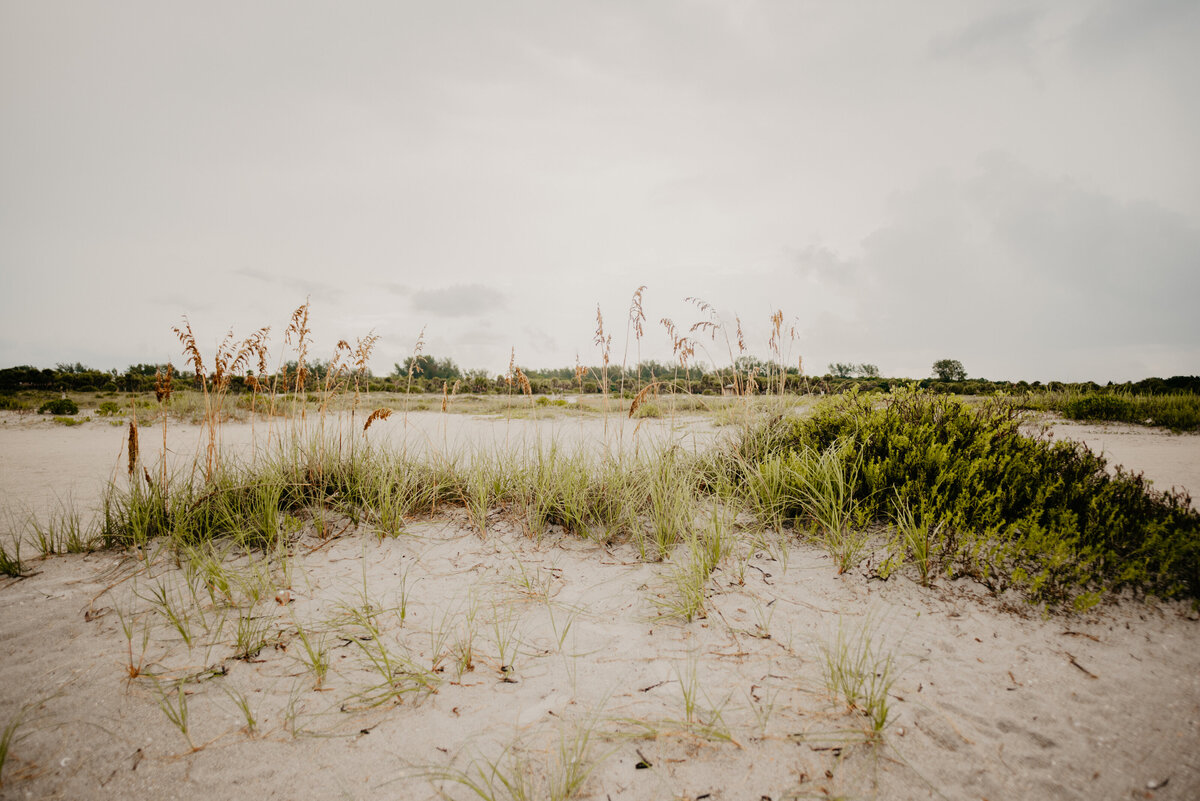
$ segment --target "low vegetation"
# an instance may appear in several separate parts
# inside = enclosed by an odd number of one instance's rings
[[[923,580],[932,572],[973,577],[998,592],[1012,587],[1038,603],[1091,605],[1105,592],[1128,588],[1169,597],[1200,598],[1200,518],[1184,494],[1154,491],[1143,477],[1119,469],[1110,474],[1105,461],[1078,444],[1022,434],[1022,419],[1014,406],[1001,400],[971,407],[954,398],[905,389],[877,401],[869,396],[854,394],[835,399],[807,418],[778,418],[749,432],[734,452],[713,456],[707,471],[712,482],[729,481],[731,476],[758,476],[802,454],[820,454],[836,448],[848,471],[858,470],[853,496],[860,522],[900,520],[905,535],[896,539],[889,567],[907,554],[918,560]],[[812,518],[804,469],[784,469],[784,516]]]
[[[1083,392],[1061,391],[1023,395],[1015,399],[1016,404],[1023,408],[1057,412],[1069,419],[1084,421],[1113,422],[1165,427],[1174,431],[1200,431],[1200,395],[1187,392],[1171,392],[1159,394],[1136,394],[1126,391]]]
[[[454,513],[481,539],[493,538],[499,519],[536,541],[554,532],[608,546],[626,543],[656,574],[639,591],[657,615],[681,626],[714,614],[713,588],[742,584],[752,554],[777,549],[785,570],[788,546],[803,540],[825,549],[837,574],[859,571],[884,580],[905,573],[926,587],[946,577],[971,577],[997,592],[1013,591],[1052,610],[1084,608],[1122,590],[1200,600],[1200,518],[1185,495],[1153,491],[1143,477],[1116,470],[1081,446],[1024,433],[1023,408],[1054,409],[1083,419],[1138,416],[1151,402],[1184,410],[1195,396],[1088,392],[1010,396],[968,403],[941,391],[879,379],[873,365],[839,365],[865,378],[800,384],[801,370],[784,367],[782,314],[774,315],[773,361],[754,365],[723,321],[700,300],[703,319],[689,330],[727,346],[731,365],[694,385],[692,358],[699,343],[665,322],[679,362],[667,371],[609,364],[611,339],[597,314],[603,366],[562,377],[581,394],[595,381],[599,398],[550,399],[514,361],[491,400],[456,394],[453,363],[415,354],[396,370],[406,378],[396,395],[372,395],[367,365],[374,335],[344,344],[321,370],[308,370],[308,305],[293,314],[286,338],[297,359],[272,373],[266,367],[266,328],[239,342],[229,336],[207,360],[186,320],[177,332],[195,376],[193,390],[179,391],[170,366],[137,374],[153,382],[154,396],[99,402],[96,413],[128,428],[124,462],[94,521],[67,506],[19,525],[43,556],[118,547],[131,554],[127,604],[113,599],[127,659],[120,670],[150,696],[190,752],[208,747],[189,704],[190,690],[274,649],[287,654],[297,683],[281,714],[269,717],[236,688],[221,683],[249,737],[269,718],[294,737],[306,732],[306,697],[337,692],[336,710],[357,715],[428,695],[476,670],[508,683],[536,653],[571,660],[564,646],[578,607],[555,619],[551,574],[520,564],[509,582],[525,602],[545,605],[558,647],[532,647],[513,606],[472,597],[426,621],[429,647],[414,645],[408,573],[400,573],[385,598],[366,585],[331,612],[306,617],[289,607],[296,558],[354,530],[382,539],[403,536],[415,521]],[[568,451],[556,443],[469,452],[377,446],[372,428],[421,407],[453,412],[456,406],[511,416],[617,412],[634,432],[652,419],[705,409],[727,428],[722,446],[688,453],[676,445]],[[557,729],[557,750],[533,749],[519,739],[501,750],[466,751],[424,774],[444,796],[451,790],[487,798],[574,798],[605,755],[597,753],[598,718]],[[897,667],[869,624],[820,646],[824,688],[874,746],[886,735]],[[675,671],[683,702],[682,716],[622,721],[639,738],[663,731],[711,742],[737,742],[722,713],[728,700],[706,698],[694,659]],[[189,415],[205,428],[203,455],[177,474],[140,454],[137,420]],[[235,414],[282,418],[281,432],[247,462],[222,451],[220,429]],[[0,545],[0,573],[16,580],[29,573],[17,539]],[[441,394],[418,398],[408,392],[422,371],[439,377]],[[796,389],[836,393],[801,414]],[[754,636],[770,640],[770,610],[758,605]],[[0,740],[0,771],[21,719],[9,721]],[[162,641],[188,656],[178,665],[158,653]],[[629,317],[640,339],[640,289]],[[773,700],[755,710],[764,733]],[[702,397],[731,386],[731,398]]]

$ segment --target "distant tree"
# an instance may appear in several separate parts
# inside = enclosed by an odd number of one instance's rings
[[[394,364],[393,375],[399,377],[407,377],[411,366],[413,376],[428,379],[447,380],[451,381],[462,378],[462,373],[460,369],[451,358],[439,360],[430,355],[419,355],[415,357],[407,357],[402,364]]]
[[[827,369],[829,374],[835,377],[842,378],[860,377],[865,378],[878,378],[880,374],[878,366],[873,364],[834,363],[830,363]]]
[[[79,373],[96,372],[93,368],[88,367],[79,362],[73,363],[56,363],[55,370],[61,373],[75,374]]]
[[[950,359],[942,359],[937,361],[933,364],[932,369],[937,378],[942,381],[962,381],[966,379],[966,373],[961,361]]]
[[[857,366],[855,372],[860,376],[864,378],[878,378],[880,375],[880,371],[877,365],[864,363]]]
[[[827,368],[829,374],[839,378],[850,378],[856,370],[857,366],[850,363],[830,363]]]
[[[138,363],[140,364],[130,365],[126,372],[127,375],[146,376],[153,376],[159,371],[165,369],[166,365],[158,364],[152,364]]]

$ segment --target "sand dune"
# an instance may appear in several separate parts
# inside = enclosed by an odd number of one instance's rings
[[[3,768],[2,798],[399,798],[474,797],[466,784],[525,777],[529,798],[578,797],[599,799],[968,798],[1191,799],[1200,795],[1200,624],[1188,605],[1127,599],[1076,617],[1045,617],[1013,598],[992,596],[971,581],[940,581],[927,590],[903,571],[886,582],[870,579],[870,564],[839,577],[824,551],[795,541],[765,541],[725,561],[712,578],[707,617],[688,624],[658,620],[656,603],[669,593],[670,563],[643,562],[631,546],[605,547],[553,532],[538,541],[497,509],[482,537],[459,510],[452,510],[390,539],[339,521],[323,539],[312,526],[301,533],[289,573],[241,558],[231,564],[239,599],[261,591],[259,602],[237,608],[212,602],[201,587],[185,637],[154,598],[188,606],[186,575],[169,556],[106,552],[33,561],[29,578],[0,580],[0,726],[22,716]],[[77,502],[93,499],[117,462],[122,430],[99,425],[70,428],[0,426],[4,498],[43,507],[57,487],[70,486]],[[1161,486],[1195,481],[1197,438],[1060,426],[1056,435],[1099,439],[1110,452],[1128,454]],[[868,717],[832,693],[828,666],[857,657],[862,677],[887,678],[887,720],[877,735]],[[501,432],[496,422],[463,418],[451,432],[460,437],[550,437],[537,423]],[[328,670],[319,681],[298,630],[327,651]],[[224,430],[229,447],[249,447],[246,431],[231,425]],[[177,454],[189,460],[193,431],[179,430]],[[654,437],[692,437],[659,423]],[[249,654],[238,643],[261,640],[262,649]],[[171,680],[190,676],[181,697]],[[560,438],[578,425],[562,419]]]

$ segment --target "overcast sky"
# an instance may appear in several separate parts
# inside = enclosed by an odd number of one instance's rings
[[[202,344],[270,324],[277,354],[290,311],[309,297],[317,356],[328,358],[337,340],[380,334],[372,368],[386,375],[426,327],[426,353],[500,373],[515,346],[518,363],[535,368],[599,362],[592,335],[599,303],[620,361],[631,294],[646,284],[644,357],[671,358],[663,316],[685,326],[703,317],[684,298],[705,298],[730,325],[740,315],[751,352],[766,357],[769,315],[780,308],[799,336],[791,350],[812,374],[834,361],[873,362],[887,375],[924,377],[938,358],[959,358],[974,377],[1108,381],[1200,372],[1200,4],[1192,0],[1061,0],[1057,2],[655,2],[304,2],[0,1],[0,366],[80,361],[102,369],[181,358],[171,328],[187,313]],[[709,342],[709,362],[729,359]]]

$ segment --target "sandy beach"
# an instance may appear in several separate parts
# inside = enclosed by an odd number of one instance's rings
[[[0,728],[15,722],[0,785],[1,798],[412,798],[779,799],[836,797],[898,799],[1190,799],[1200,796],[1200,622],[1189,604],[1128,598],[1072,616],[1048,615],[1015,597],[993,595],[974,582],[938,580],[925,589],[908,570],[879,581],[869,560],[840,577],[826,552],[791,535],[746,541],[712,573],[706,617],[687,623],[661,617],[673,561],[645,562],[631,545],[605,546],[554,530],[536,539],[498,507],[481,535],[460,507],[409,523],[400,537],[380,537],[369,524],[336,519],[298,531],[288,567],[230,553],[233,586],[215,595],[167,553],[101,552],[39,559],[26,545],[27,578],[0,578]],[[51,510],[60,497],[90,508],[120,463],[124,429],[98,421],[70,428],[8,417],[0,427],[0,491],[10,512]],[[627,449],[671,442],[702,449],[721,433],[707,422],[651,421],[639,431],[604,431],[602,420],[502,421],[414,414],[398,440],[396,417],[377,435],[393,447],[531,447],[570,440]],[[1166,488],[1200,491],[1200,437],[1126,427],[1054,424],[1055,437],[1078,439]],[[849,665],[881,688],[887,718],[879,725],[835,692],[837,671]],[[167,432],[174,459],[194,460],[200,430],[177,425]],[[244,423],[223,428],[224,447],[251,459],[259,445]],[[145,448],[162,432],[144,427]],[[168,610],[190,609],[182,623]]]

